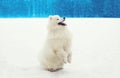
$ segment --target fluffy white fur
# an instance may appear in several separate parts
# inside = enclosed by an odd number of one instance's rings
[[[64,20],[64,19],[59,17],[58,15],[53,15],[55,16],[49,16],[48,31],[47,39],[45,45],[43,49],[43,53],[41,63],[42,67],[47,70],[51,71],[55,71],[59,69],[62,69],[65,63],[70,63],[71,61],[71,55],[72,57],[71,48],[71,35],[68,29],[67,30],[67,26],[58,25],[59,22],[63,22]]]

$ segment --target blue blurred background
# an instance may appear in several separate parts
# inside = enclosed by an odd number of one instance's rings
[[[119,18],[120,16],[120,0],[0,0],[0,16],[1,18],[16,17],[49,17],[47,16],[57,14],[61,16],[72,17],[102,17]]]

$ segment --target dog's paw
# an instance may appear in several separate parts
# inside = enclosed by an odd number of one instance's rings
[[[67,58],[67,62],[70,63],[71,63],[71,54],[69,54]]]
[[[68,63],[71,63],[71,59],[68,59]]]
[[[47,68],[46,70],[51,72],[55,72],[57,70],[53,68]]]
[[[66,64],[68,62],[66,57],[65,59],[64,57],[63,62]]]
[[[58,71],[64,69],[62,68],[56,68],[58,69],[51,68],[47,68],[47,71],[54,72]]]
[[[68,62],[64,60],[65,65],[66,63]]]

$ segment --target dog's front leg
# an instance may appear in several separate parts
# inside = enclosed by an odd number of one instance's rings
[[[67,63],[67,58],[68,54],[62,49],[57,51],[56,52],[57,56],[61,59],[62,59],[64,63]]]
[[[67,54],[67,62],[70,63],[71,63],[72,55],[72,54],[71,50],[67,47],[64,48],[64,49]]]
[[[72,56],[72,52],[71,51],[68,55],[67,59],[68,63],[71,63]]]

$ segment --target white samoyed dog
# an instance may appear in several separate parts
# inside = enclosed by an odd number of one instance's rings
[[[69,63],[71,63],[71,58],[72,54],[71,49],[71,42],[72,38],[71,34],[68,29],[66,24],[64,23],[65,19],[65,17],[62,18],[57,15],[52,15],[54,16],[49,16],[48,28],[48,32],[47,39],[45,45],[43,49],[41,63],[42,67],[47,70],[52,72],[63,68],[64,64]]]

